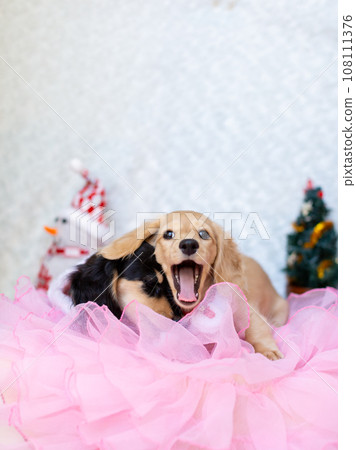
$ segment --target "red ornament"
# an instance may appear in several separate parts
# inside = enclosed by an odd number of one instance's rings
[[[323,198],[323,192],[324,191],[320,190],[317,195],[318,195],[319,198]]]

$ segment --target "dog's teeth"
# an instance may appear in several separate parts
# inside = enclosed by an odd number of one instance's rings
[[[197,300],[199,296],[199,295],[198,291],[195,295],[196,297]]]
[[[196,275],[195,278],[195,282],[199,281],[198,280],[198,275]]]

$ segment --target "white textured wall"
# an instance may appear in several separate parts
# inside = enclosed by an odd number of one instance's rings
[[[105,181],[112,207],[118,210],[116,232],[120,234],[134,226],[136,211],[160,211],[191,208],[203,211],[240,211],[246,219],[248,212],[258,212],[270,236],[270,241],[253,236],[240,243],[241,248],[263,264],[280,291],[284,291],[285,236],[300,207],[303,188],[308,176],[324,187],[326,202],[334,209],[332,219],[336,219],[337,195],[336,64],[329,66],[336,59],[337,3],[331,0],[218,1],[200,0],[165,1],[161,0],[60,0],[0,0],[0,54],[46,101],[71,127],[67,125],[0,59],[0,85],[1,205],[1,291],[11,294],[15,279],[22,274],[36,275],[39,258],[50,243],[41,226],[51,221],[57,211],[68,205],[73,194],[81,185],[81,180],[67,170],[68,161],[74,156],[80,157],[90,169]],[[124,176],[141,196],[142,200],[83,142],[73,130],[80,134],[115,170]],[[205,192],[206,186],[247,148],[245,153]]]

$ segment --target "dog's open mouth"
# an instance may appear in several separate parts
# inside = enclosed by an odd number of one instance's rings
[[[192,261],[188,260],[176,265],[172,265],[172,274],[174,282],[175,287],[177,291],[177,300],[184,305],[190,306],[199,299],[199,292],[198,292],[200,284],[202,271],[202,266]]]

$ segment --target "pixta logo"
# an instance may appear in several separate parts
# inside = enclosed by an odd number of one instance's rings
[[[79,209],[70,214],[70,240],[76,243],[90,248],[96,250],[101,247],[115,235],[115,222],[112,216],[115,214],[115,210],[99,208],[94,204],[89,201]]]

